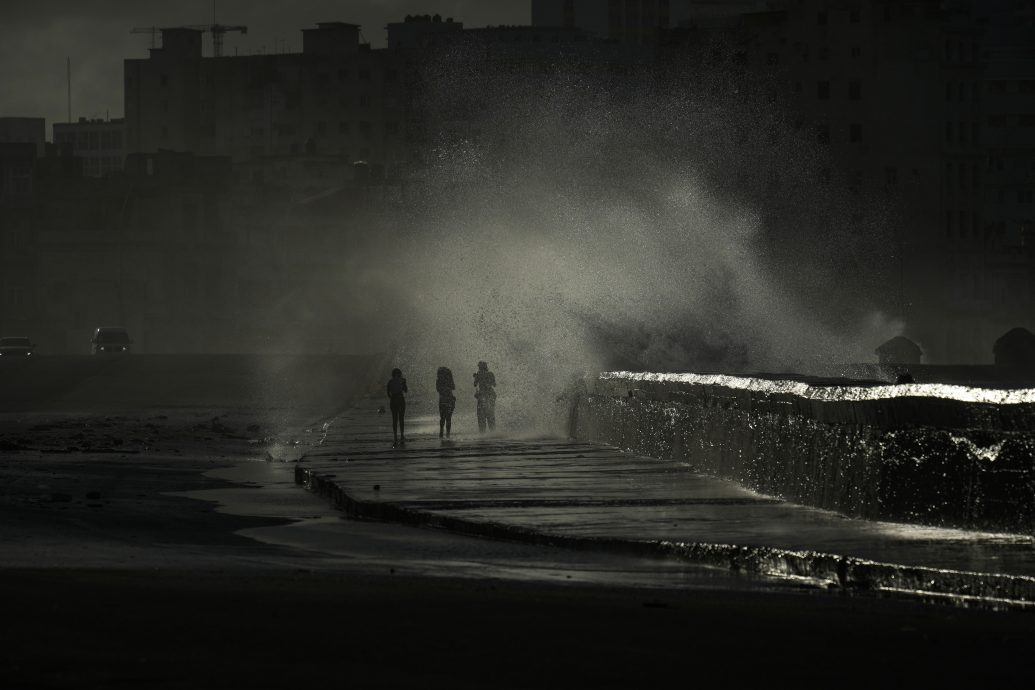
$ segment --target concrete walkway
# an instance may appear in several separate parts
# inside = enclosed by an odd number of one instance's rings
[[[737,484],[690,472],[684,464],[633,455],[612,447],[555,439],[518,439],[461,435],[444,444],[437,438],[437,416],[412,417],[408,445],[400,450],[391,448],[390,416],[376,413],[377,402],[367,402],[333,420],[322,446],[307,454],[297,466],[295,479],[353,516],[444,528],[475,535],[626,553],[668,555],[725,568],[799,580],[821,586],[915,593],[937,598],[997,600],[1016,605],[1035,603],[1035,545],[1029,536],[982,533],[857,520],[752,493]]]

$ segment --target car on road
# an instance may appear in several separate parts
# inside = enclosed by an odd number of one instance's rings
[[[114,353],[129,354],[132,341],[126,329],[121,327],[101,327],[97,328],[91,341],[93,354],[103,354]]]
[[[15,337],[0,337],[0,356],[31,356],[37,344],[31,342],[30,338],[21,336]]]

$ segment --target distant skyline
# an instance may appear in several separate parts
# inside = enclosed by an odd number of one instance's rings
[[[168,26],[212,23],[213,0],[187,0],[175,4],[164,0],[42,0],[27,2],[20,1],[0,4],[0,116],[46,117],[47,140],[51,140],[53,123],[67,121],[66,90],[66,56],[72,61],[72,118],[123,117],[123,59],[148,57],[150,35],[129,33],[133,27]],[[362,25],[364,38],[375,47],[384,47],[386,23],[402,20],[407,14],[437,14],[463,22],[467,27],[530,23],[529,0],[295,0],[289,3],[260,3],[243,0],[218,0],[214,8],[217,23],[248,26],[248,34],[230,33],[225,36],[224,54],[285,51],[298,52],[301,48],[301,30],[323,21],[345,21]],[[204,53],[209,54],[211,42],[206,34]]]

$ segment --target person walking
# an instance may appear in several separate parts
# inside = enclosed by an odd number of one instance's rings
[[[486,362],[480,361],[478,365],[478,370],[474,375],[475,396],[477,403],[477,416],[479,431],[484,433],[487,427],[489,431],[494,431],[495,425],[496,380],[494,374],[489,370]]]
[[[455,386],[453,375],[450,369],[446,367],[439,367],[437,371],[436,388],[439,395],[440,429],[439,437],[443,439],[443,431],[447,439],[450,435],[452,414],[455,408],[456,399],[454,394]]]
[[[406,381],[399,368],[394,368],[391,373],[391,378],[386,385],[392,416],[393,440],[393,447],[398,447],[405,444],[405,410],[406,406],[405,395],[408,391]]]

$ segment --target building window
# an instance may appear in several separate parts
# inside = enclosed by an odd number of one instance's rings
[[[960,122],[958,128],[958,139],[960,144],[966,144],[968,139],[967,134],[966,122]]]
[[[161,101],[160,102],[160,112],[165,113],[169,112],[169,104],[168,100],[163,100]]]
[[[966,102],[967,98],[966,97],[966,90],[967,86],[966,82],[960,82],[958,92],[958,99],[960,103]]]
[[[361,69],[358,73],[358,77],[360,81],[370,81],[370,71],[367,69]]]
[[[824,124],[819,124],[816,129],[817,135],[817,141],[821,144],[829,144],[830,140],[830,130],[828,125]]]
[[[856,58],[861,57],[862,53],[862,46],[856,45],[851,47],[851,57]]]
[[[897,168],[893,167],[885,167],[885,181],[886,185],[890,188],[896,187],[898,183]]]
[[[338,124],[338,132],[341,134],[345,134],[349,132],[350,128],[348,121],[340,121]]]
[[[830,83],[827,81],[822,81],[817,83],[817,98],[820,100],[828,100],[830,96]]]
[[[827,25],[828,21],[828,16],[826,11],[818,11],[817,14],[817,25],[823,26]]]
[[[971,122],[971,140],[973,144],[977,145],[979,142],[979,122]]]
[[[861,12],[859,8],[852,8],[849,12],[849,19],[850,23],[855,24],[860,23],[861,19]]]
[[[779,64],[779,54],[771,52],[767,54],[767,64],[771,66],[775,66]]]
[[[1033,203],[1033,198],[1035,198],[1033,195],[1033,190],[1029,189],[1017,190],[1017,203],[1025,203],[1029,204]]]
[[[340,81],[346,81],[348,78],[350,73],[347,68],[340,68],[337,72],[337,76]]]
[[[850,143],[860,143],[862,140],[862,125],[858,123],[852,123],[850,126]]]
[[[169,131],[167,125],[162,125],[160,129],[160,138],[164,140],[168,139]]]
[[[856,101],[861,100],[861,83],[858,81],[850,81],[849,84],[849,100]]]
[[[318,135],[325,135],[327,130],[327,123],[324,121],[318,121],[316,129]]]
[[[399,126],[397,122],[391,121],[386,123],[385,124],[385,130],[388,135],[394,135],[398,134],[399,130]]]
[[[800,81],[796,81],[794,85],[794,92],[797,93],[801,93],[802,91],[802,84]]]
[[[398,80],[398,70],[394,69],[388,69],[384,74],[384,81],[387,83],[396,83]]]
[[[160,74],[160,79],[159,77],[160,85],[164,87],[168,85],[169,81],[169,79],[168,75],[163,73],[164,74]]]
[[[947,121],[946,124],[945,139],[946,143],[951,143],[953,135],[953,129],[952,122]]]

